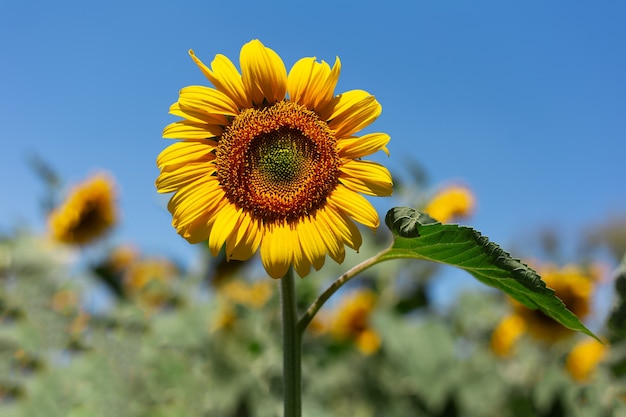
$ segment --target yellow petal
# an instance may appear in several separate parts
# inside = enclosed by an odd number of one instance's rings
[[[341,65],[339,58],[336,57],[335,63],[330,71],[328,69],[328,65],[323,61],[315,67],[316,73],[315,75],[317,91],[308,93],[313,96],[314,101],[312,109],[316,110],[317,109],[328,105],[332,100],[334,96],[334,91],[340,75]]]
[[[179,102],[175,102],[170,106],[169,113],[176,116],[181,117],[192,122],[209,124],[217,126],[225,126],[229,124],[227,117],[221,114],[216,114],[208,113],[203,109],[201,110],[194,107],[182,106]]]
[[[334,89],[338,81],[340,70],[340,62],[338,57],[331,71],[328,64],[323,61],[320,63],[316,62],[314,58],[303,58],[295,63],[288,75],[288,88],[290,100],[302,105],[311,110],[315,110],[326,105],[332,100],[334,93]]]
[[[294,269],[299,276],[303,278],[309,274],[311,267],[311,260],[303,248],[302,239],[308,237],[307,232],[309,231],[304,231],[302,227],[306,224],[303,219],[296,224],[289,227],[292,235],[292,238],[296,246],[292,246],[293,258],[292,262]],[[310,241],[305,243],[310,249],[312,245]],[[325,255],[322,252],[322,257]]]
[[[352,190],[361,193],[374,196],[390,196],[392,193],[392,180],[391,175],[385,167],[375,162],[359,160],[349,160],[340,167],[341,174],[339,180],[343,184]]]
[[[260,244],[262,235],[258,223],[247,213],[243,213],[235,232],[230,235],[226,241],[226,253],[228,259],[241,260],[246,260],[253,256]]]
[[[297,226],[301,250],[305,257],[309,262],[309,269],[312,264],[318,271],[324,263],[324,261],[327,249],[326,245],[318,230],[318,227],[312,219],[307,217],[308,218],[301,219]]]
[[[239,112],[237,105],[225,94],[215,89],[203,86],[189,86],[181,89],[178,104],[182,112],[193,111],[210,115],[221,115],[236,116]]]
[[[377,213],[373,206],[362,196],[340,184],[333,191],[328,198],[328,203],[345,213],[356,221],[368,227],[374,231],[378,228],[380,221]]]
[[[177,233],[190,243],[199,243],[207,240],[212,226],[210,222],[210,215],[202,213],[199,216],[194,218],[192,222],[183,226],[176,227]]]
[[[354,159],[363,157],[374,153],[382,149],[389,157],[389,152],[386,146],[390,139],[389,135],[382,133],[372,133],[359,137],[341,138],[337,140],[337,147],[339,156],[348,159]]]
[[[211,216],[203,214],[198,217],[190,224],[177,230],[178,233],[191,244],[196,244],[207,240],[211,230],[211,225],[209,222]]]
[[[217,213],[209,239],[208,244],[213,256],[217,256],[228,237],[235,232],[238,225],[241,221],[242,213],[242,209],[238,209],[232,204],[227,204]]]
[[[169,125],[163,130],[163,138],[184,139],[202,139],[220,136],[223,132],[223,128],[219,126],[205,123],[199,123],[185,120],[183,121],[175,122]]]
[[[220,206],[220,202],[225,199],[224,192],[219,183],[216,177],[212,176],[202,177],[195,181],[184,186],[177,191],[170,200],[168,204],[168,209],[172,214],[172,225],[177,228],[190,224],[199,216],[204,213],[210,213],[216,210]]]
[[[337,212],[332,208],[326,207],[319,210],[316,214],[326,225],[328,229],[336,234],[337,237],[341,239],[340,246],[341,251],[345,253],[342,243],[344,243],[351,248],[358,251],[362,243],[362,238],[359,230],[352,220],[345,215]],[[344,254],[339,254],[340,261],[332,257],[339,263],[343,262]],[[333,257],[333,251],[329,252]]]
[[[261,261],[268,274],[273,278],[282,278],[287,272],[293,260],[293,248],[298,245],[297,237],[292,235],[289,225],[274,225],[266,226],[265,233],[260,248]]]
[[[375,97],[364,91],[360,90],[354,90],[342,94],[336,97],[330,107],[332,111],[328,117],[323,118],[328,121],[329,127],[335,131],[335,137],[340,138],[352,135],[373,122],[382,113],[382,108]]]
[[[246,94],[241,76],[235,66],[226,56],[219,54],[215,57],[211,64],[211,70],[199,59],[195,55],[193,50],[189,50],[190,56],[213,85],[220,91],[227,95],[240,109],[250,107],[251,103]]]
[[[217,216],[229,203],[220,187],[217,188],[211,197],[206,187],[196,197],[193,202],[189,201],[182,212],[175,210],[172,213],[173,220],[172,223],[180,235],[191,243],[198,243],[202,241],[208,240],[215,222]],[[219,185],[218,181],[215,181]]]
[[[341,235],[341,231],[338,232],[337,228],[341,228],[341,224],[337,224],[330,222],[330,218],[326,213],[326,209],[319,209],[317,212],[313,223],[327,252],[335,262],[342,263],[345,258],[345,253],[344,244]]]
[[[175,192],[178,189],[192,182],[201,177],[212,175],[216,170],[215,164],[209,164],[204,162],[187,164],[175,170],[162,172],[157,178],[156,185],[158,192],[163,193]]]
[[[248,97],[250,97],[254,105],[259,106],[263,104],[265,98],[270,105],[285,98],[287,87],[287,74],[285,66],[280,56],[271,49],[266,47],[258,40],[253,40],[242,47],[240,55],[240,64],[242,71],[242,77],[244,86]]]
[[[245,241],[246,237],[247,239],[248,228],[252,220],[250,216],[246,211],[242,211],[238,222],[234,229],[233,233],[230,234],[225,242],[226,259],[232,259],[232,254],[235,247]]]
[[[311,267],[311,263],[309,259],[305,256],[302,250],[294,250],[294,256],[293,263],[294,269],[298,275],[302,278],[306,277],[310,272]]]
[[[173,166],[179,166],[183,164],[200,161],[206,161],[213,158],[209,156],[217,145],[217,142],[210,140],[191,140],[189,141],[177,142],[169,146],[162,151],[157,158],[157,166],[162,169]]]
[[[295,63],[288,74],[288,79],[287,88],[289,95],[291,101],[303,105],[308,108],[312,109],[308,102],[309,97],[306,95],[308,87],[311,82],[313,71],[315,64],[315,57],[309,57],[307,58],[302,58]]]

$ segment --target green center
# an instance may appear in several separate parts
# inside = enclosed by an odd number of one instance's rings
[[[282,100],[269,107],[243,109],[232,121],[219,140],[215,155],[218,178],[228,201],[265,224],[296,222],[305,217],[310,216],[326,204],[328,197],[338,184],[341,159],[338,154],[335,137],[325,121],[320,120],[316,113],[288,100]]]
[[[310,145],[309,140],[305,138],[298,132],[291,129],[282,129],[267,135],[263,135],[262,139],[258,142],[254,159],[257,172],[270,183],[280,186],[284,186],[292,183],[300,179],[307,164],[307,149]]]

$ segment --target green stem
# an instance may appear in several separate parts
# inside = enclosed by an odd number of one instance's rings
[[[301,336],[317,312],[332,295],[347,282],[358,274],[375,265],[385,260],[385,255],[392,249],[389,248],[355,266],[340,276],[316,299],[302,316],[297,324],[297,330]]]
[[[293,269],[291,267],[289,271],[281,280],[282,319],[283,329],[283,384],[284,406],[284,417],[301,417],[301,350],[302,334],[297,328],[298,320],[296,301],[296,296]]]

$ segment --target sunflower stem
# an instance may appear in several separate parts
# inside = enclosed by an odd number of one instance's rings
[[[301,417],[301,352],[302,332],[298,331],[298,316],[296,302],[296,296],[293,270],[291,267],[285,276],[281,280],[282,321],[283,327],[283,384],[284,406],[284,417]]]
[[[392,248],[389,248],[355,266],[337,278],[310,306],[297,323],[297,329],[299,334],[302,335],[310,322],[318,311],[330,297],[346,283],[360,273],[384,260],[384,255]]]

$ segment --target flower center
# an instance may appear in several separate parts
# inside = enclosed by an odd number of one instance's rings
[[[257,164],[256,169],[259,174],[261,181],[270,184],[283,185],[288,186],[300,175],[307,165],[306,156],[308,152],[306,141],[298,140],[299,133],[290,129],[280,129],[264,136],[263,140],[255,139],[254,150],[255,154],[250,162]]]
[[[268,107],[244,109],[232,122],[220,139],[216,151],[217,175],[229,201],[266,224],[280,222],[294,222],[313,213],[325,204],[326,198],[338,183],[340,162],[333,133],[325,122],[319,119],[316,113],[290,101],[282,101]]]

